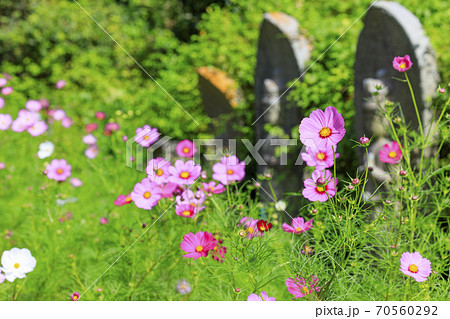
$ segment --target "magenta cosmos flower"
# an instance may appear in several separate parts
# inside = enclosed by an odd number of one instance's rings
[[[193,218],[197,215],[198,211],[197,211],[195,206],[193,205],[187,204],[183,204],[181,205],[176,205],[175,211],[177,215],[182,217],[189,218]]]
[[[191,160],[184,162],[181,160],[177,160],[173,166],[168,168],[171,175],[168,179],[170,182],[182,185],[189,185],[194,183],[199,176],[201,171],[201,165],[195,165],[193,161]]]
[[[393,59],[393,68],[399,71],[400,72],[404,72],[410,69],[413,63],[412,63],[409,55],[406,55],[403,57],[398,56]]]
[[[223,263],[227,249],[225,246],[221,245],[220,244],[224,241],[219,240],[219,244],[212,250],[210,251],[211,253],[212,259],[213,259],[221,263]]]
[[[181,188],[179,185],[174,183],[168,182],[168,183],[160,185],[162,192],[162,197],[165,198],[172,198],[177,190]]]
[[[186,258],[193,258],[194,260],[199,258],[208,256],[208,252],[216,247],[217,243],[216,239],[214,238],[212,234],[208,232],[204,232],[200,231],[195,234],[191,233],[184,235],[183,241],[181,242],[180,246],[182,250],[188,253],[183,256]]]
[[[334,165],[333,151],[331,147],[332,146],[319,149],[315,146],[310,147],[306,146],[306,153],[301,153],[301,157],[306,163],[309,166],[315,167],[316,169],[320,170],[331,167]],[[335,152],[335,158],[337,159],[340,154]]]
[[[227,185],[232,182],[241,181],[245,176],[245,164],[243,161],[239,163],[239,159],[234,155],[228,157],[226,156],[222,157],[221,162],[214,164],[213,169],[214,172],[212,178],[220,182],[225,185]]]
[[[160,134],[156,128],[152,128],[148,125],[145,125],[141,128],[137,128],[136,131],[136,136],[134,137],[135,141],[143,147],[148,147],[158,140]]]
[[[318,280],[318,278],[314,275],[312,275],[312,279],[313,280],[309,281],[303,278],[296,276],[295,279],[290,278],[286,279],[285,283],[287,287],[289,293],[294,294],[294,298],[301,298],[306,296],[310,294],[315,291],[318,292],[320,291],[320,287],[317,286]]]
[[[300,139],[303,144],[310,147],[316,147],[319,149],[329,148],[333,145],[335,146],[344,136],[346,131],[344,127],[345,123],[342,115],[338,113],[335,107],[329,106],[323,111],[319,109],[312,112],[309,117],[303,119],[299,127]]]
[[[305,222],[303,217],[299,217],[292,219],[292,226],[285,223],[283,223],[282,228],[285,231],[291,233],[300,234],[309,230],[313,227],[312,222],[313,224],[313,219],[308,220],[310,221]]]
[[[315,170],[312,175],[312,179],[306,179],[304,182],[305,189],[301,192],[303,196],[311,201],[317,201],[324,202],[335,195],[335,180],[337,185],[337,179],[331,177],[332,175],[330,171],[326,170],[322,172],[318,170]]]
[[[78,292],[74,292],[71,296],[71,300],[73,301],[77,301],[80,297],[80,293]]]
[[[7,130],[11,124],[12,122],[12,117],[8,114],[0,114],[0,130]]]
[[[176,151],[178,155],[178,156],[192,158],[193,156],[197,151],[197,149],[195,145],[192,141],[188,140],[183,140],[178,143],[176,147]]]
[[[260,295],[258,295],[253,293],[248,296],[247,301],[275,301],[277,300],[273,297],[269,297],[267,293],[264,291],[262,291]]]
[[[391,145],[387,144],[383,145],[382,149],[379,150],[379,153],[380,161],[390,164],[395,164],[399,163],[402,158],[402,153],[400,147],[398,143],[392,140]]]
[[[418,282],[425,282],[430,275],[432,270],[431,266],[431,262],[427,259],[422,257],[419,252],[410,253],[406,252],[402,254],[400,261],[401,265],[400,271],[404,274],[412,277]]]
[[[150,160],[146,168],[146,173],[148,174],[148,178],[152,181],[158,184],[162,184],[167,182],[170,175],[169,170],[170,166],[171,168],[171,162],[167,161],[160,157],[158,157],[158,158]]]
[[[122,195],[122,194],[117,197],[118,198],[114,201],[114,205],[119,206],[123,206],[132,202],[131,194],[129,195]]]
[[[161,198],[161,190],[156,183],[152,182],[147,178],[144,178],[141,182],[136,184],[131,194],[131,198],[137,207],[148,210],[151,210],[158,202]]]
[[[203,189],[204,192],[207,193],[214,194],[218,194],[223,192],[226,190],[225,186],[219,183],[214,182],[216,181],[212,181],[208,183],[202,183]]]
[[[47,176],[50,180],[51,179],[58,181],[65,181],[71,174],[71,165],[68,164],[65,159],[53,159],[51,163],[50,164],[46,166]]]

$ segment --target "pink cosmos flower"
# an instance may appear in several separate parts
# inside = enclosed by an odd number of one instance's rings
[[[58,109],[56,111],[55,109],[52,115],[54,119],[54,120],[59,121],[61,121],[65,116],[66,118],[66,114],[64,110]]]
[[[146,168],[146,173],[148,174],[148,178],[152,181],[158,184],[166,183],[167,182],[170,175],[169,170],[170,166],[171,168],[171,162],[167,161],[160,157],[158,157],[158,158],[150,160]]]
[[[306,153],[301,153],[301,156],[308,166],[314,167],[318,170],[322,170],[326,168],[332,167],[334,164],[333,151],[331,147],[326,147],[319,150],[315,145],[311,147],[306,146]],[[335,159],[339,158],[339,153],[335,153]],[[335,151],[336,152],[336,148]]]
[[[4,98],[0,97],[0,109],[4,107],[5,103]]]
[[[62,89],[64,86],[65,88],[66,82],[65,80],[60,80],[58,81],[57,81],[55,86],[56,86],[57,89]]]
[[[2,87],[7,84],[8,81],[6,81],[8,80],[4,78],[0,78],[0,87]]]
[[[260,295],[255,294],[253,293],[248,296],[247,301],[276,301],[275,297],[269,297],[267,293],[264,291],[262,291]]]
[[[175,211],[177,215],[182,217],[189,218],[194,218],[197,214],[196,207],[192,205],[188,204],[183,204],[181,205],[176,205]]]
[[[131,194],[129,195],[119,195],[115,201],[114,200],[114,205],[119,206],[123,206],[132,202]]]
[[[174,183],[169,182],[164,185],[160,185],[162,192],[162,197],[165,198],[171,198],[174,196],[174,192],[180,187],[179,185]]]
[[[177,282],[177,291],[182,295],[183,295],[190,292],[191,291],[191,287],[189,283],[185,280],[182,280]]]
[[[97,140],[97,138],[95,138],[92,134],[88,134],[88,135],[83,136],[82,140],[83,142],[84,143],[88,145],[92,145],[96,144]]]
[[[71,296],[71,300],[73,301],[77,301],[80,297],[80,293],[78,292],[74,292]]]
[[[168,179],[170,182],[182,185],[190,185],[194,183],[199,176],[201,171],[201,165],[195,165],[192,160],[188,160],[186,163],[181,160],[177,160],[173,166],[169,167],[169,171],[170,175]]]
[[[402,158],[402,153],[400,147],[398,143],[392,140],[391,145],[387,144],[383,145],[382,149],[379,150],[379,153],[380,161],[390,164],[396,164],[400,162]]]
[[[312,179],[306,179],[304,182],[305,189],[301,192],[303,196],[311,201],[317,201],[324,202],[335,195],[335,178],[331,178],[332,175],[330,171],[326,170],[322,172],[318,170],[315,170],[312,175]],[[336,183],[337,185],[337,178]]]
[[[95,117],[100,120],[103,120],[106,116],[104,112],[99,111],[95,113]]]
[[[178,156],[192,158],[193,156],[197,151],[197,149],[195,145],[192,141],[188,140],[183,140],[178,143],[176,147],[176,151],[178,155]]]
[[[8,114],[0,114],[0,130],[7,130],[11,124],[12,122],[12,117]]]
[[[101,217],[100,222],[102,225],[108,224],[109,222],[107,218],[103,217]]]
[[[13,92],[13,88],[11,87],[5,87],[1,89],[1,94],[5,95],[6,96],[12,93]]]
[[[42,106],[40,102],[36,100],[28,100],[25,105],[25,107],[29,110],[33,112],[39,112],[41,110]]]
[[[249,239],[251,239],[256,236],[261,236],[261,238],[264,234],[258,230],[257,224],[259,220],[248,217],[243,217],[240,221],[241,226],[243,226],[247,233],[246,236]]]
[[[336,146],[339,141],[341,141],[344,136],[346,131],[344,127],[345,123],[342,115],[338,113],[335,107],[329,106],[323,111],[319,109],[312,112],[309,117],[303,119],[299,127],[300,139],[303,144],[310,147],[316,147],[321,150],[332,146]]]
[[[398,56],[393,59],[393,68],[399,71],[400,72],[404,72],[410,69],[412,65],[412,63],[409,55],[406,55],[403,57]]]
[[[87,133],[90,133],[96,130],[97,130],[98,126],[98,124],[96,123],[88,123],[90,124],[86,124],[85,128]]]
[[[13,121],[11,127],[12,131],[16,132],[18,133],[23,132],[30,126],[26,124],[26,123],[22,118],[18,117],[17,119]]]
[[[213,169],[214,173],[212,178],[220,182],[224,185],[227,185],[232,182],[241,181],[245,176],[245,162],[239,162],[239,159],[234,155],[228,156],[223,156],[220,163],[213,164]]]
[[[419,252],[410,253],[406,252],[402,254],[400,261],[401,265],[400,271],[404,274],[412,277],[418,282],[425,282],[430,275],[432,270],[431,266],[431,262],[427,259],[422,257]]]
[[[223,192],[227,190],[226,189],[225,186],[219,183],[217,183],[217,186],[215,181],[212,181],[208,183],[202,183],[203,189],[204,192],[212,194],[218,194]]]
[[[29,111],[29,110],[22,109],[18,111],[18,116],[17,120],[20,120],[27,128],[32,126],[35,122],[39,120],[39,117],[37,113]]]
[[[96,145],[91,145],[84,153],[86,157],[90,159],[94,159],[98,155],[99,151],[98,146]]]
[[[198,191],[194,194],[193,190],[188,189],[183,191],[180,195],[176,196],[176,203],[180,205],[185,204],[190,204],[194,206],[201,206],[206,198],[206,196],[203,191]]]
[[[33,125],[28,128],[27,131],[31,136],[38,136],[44,133],[48,128],[48,127],[45,121],[36,121]]]
[[[148,147],[158,140],[160,134],[156,128],[152,128],[148,125],[145,125],[141,128],[137,128],[136,131],[136,136],[134,137],[135,141],[141,145],[143,147]]]
[[[41,105],[41,109],[47,109],[49,106],[49,101],[46,99],[40,99],[39,102]]]
[[[150,210],[158,203],[162,196],[161,195],[162,191],[161,190],[156,183],[152,182],[147,178],[144,178],[141,183],[137,183],[134,187],[134,189],[131,193],[131,197],[136,206],[146,210]]]
[[[221,245],[219,245],[223,242],[220,240],[219,239],[218,244],[214,249],[210,251],[213,259],[221,263],[223,263],[227,249],[225,246]]]
[[[68,164],[65,159],[53,159],[51,163],[50,164],[46,166],[47,176],[50,180],[51,179],[58,181],[65,181],[71,174],[71,165]]]
[[[287,232],[291,233],[300,234],[309,230],[313,227],[312,222],[313,224],[313,219],[311,219],[307,222],[305,222],[303,217],[297,217],[292,220],[292,226],[285,223],[282,224],[282,229]]]
[[[0,170],[1,170],[5,169],[6,165],[4,164],[6,163],[0,162]]]
[[[114,132],[119,130],[120,128],[119,124],[115,122],[110,122],[105,125],[105,129],[108,131]]]
[[[68,128],[72,126],[73,122],[73,120],[69,117],[65,116],[67,117],[64,117],[61,121],[61,123],[64,128]]]
[[[71,178],[69,181],[72,186],[76,188],[82,186],[83,184],[81,180],[77,178]]]
[[[208,256],[208,252],[216,247],[217,243],[216,239],[214,238],[212,234],[208,232],[204,232],[200,231],[195,234],[191,233],[184,235],[183,240],[180,245],[181,249],[188,253],[182,257],[189,258],[193,258],[194,260],[199,258]]]
[[[317,286],[318,280],[318,278],[314,275],[312,275],[312,279],[313,280],[309,281],[303,278],[296,276],[295,279],[288,278],[285,283],[287,287],[289,293],[294,294],[294,298],[301,298],[306,296],[310,294],[315,291],[318,292],[320,291],[320,287]]]

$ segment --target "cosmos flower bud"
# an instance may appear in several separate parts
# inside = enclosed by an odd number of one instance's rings
[[[399,175],[402,176],[406,176],[407,174],[408,173],[404,170],[400,170]]]
[[[361,181],[357,178],[356,178],[352,180],[352,184],[354,185],[358,185],[360,182]]]
[[[369,146],[370,142],[370,139],[364,136],[360,138],[360,141],[361,145],[366,147]]]

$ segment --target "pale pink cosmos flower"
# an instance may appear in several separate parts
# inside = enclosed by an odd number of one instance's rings
[[[399,71],[400,72],[404,72],[410,69],[413,63],[412,63],[409,55],[406,55],[403,57],[398,56],[393,59],[393,68]]]
[[[195,234],[191,233],[184,235],[183,239],[180,245],[181,249],[188,253],[182,257],[189,258],[193,258],[194,260],[199,258],[208,256],[208,252],[216,247],[217,243],[216,239],[214,238],[212,234],[208,232],[204,232],[200,231]]]
[[[192,141],[188,140],[183,140],[178,143],[176,147],[176,151],[178,155],[178,156],[192,158],[193,156],[197,151],[197,149],[195,145]]]
[[[261,237],[265,234],[258,230],[257,224],[259,220],[248,217],[243,217],[240,221],[241,226],[243,226],[246,231],[246,237],[249,239],[251,239],[256,236],[261,236]]]
[[[148,174],[148,178],[152,181],[158,184],[166,183],[168,180],[170,175],[169,170],[170,166],[171,168],[171,162],[167,161],[160,157],[157,158],[153,159],[151,159],[148,163],[148,164],[146,168],[146,173]]]
[[[32,136],[38,136],[42,134],[46,131],[47,131],[48,127],[45,121],[37,121],[33,124],[27,130],[27,132]]]
[[[427,259],[422,257],[419,252],[410,253],[406,252],[402,254],[400,261],[401,262],[400,271],[404,274],[412,277],[418,282],[425,282],[430,275],[432,270],[431,266],[431,262]]]
[[[83,135],[82,141],[87,145],[92,145],[96,144],[97,140],[98,139],[91,134],[89,134],[84,136]]]
[[[176,200],[177,204],[181,205],[182,204],[190,204],[196,206],[201,206],[206,198],[206,196],[203,191],[198,191],[194,193],[192,190],[188,189],[184,191],[180,194],[181,195],[176,196]]]
[[[188,160],[186,163],[181,160],[177,160],[173,166],[169,168],[170,175],[167,181],[174,183],[182,185],[190,185],[194,183],[199,176],[201,171],[201,165],[195,165],[192,160]]]
[[[98,146],[94,144],[95,145],[92,145],[84,152],[86,157],[90,159],[94,159],[98,155],[99,151]]]
[[[141,128],[137,128],[136,131],[136,136],[134,137],[135,141],[143,147],[148,147],[158,140],[160,136],[160,134],[156,128],[152,128],[148,125],[145,125]]]
[[[223,156],[220,163],[213,164],[213,168],[214,174],[213,172],[212,178],[218,181],[224,185],[228,185],[230,183],[240,181],[245,177],[245,162],[239,162],[239,159],[234,155],[229,156]]]
[[[103,226],[104,225],[109,223],[109,220],[107,218],[103,217],[100,218],[100,222]]]
[[[39,116],[38,113],[32,112],[28,110],[24,109],[20,109],[18,113],[18,117],[17,119],[21,121],[27,128],[32,126],[33,124],[39,120]]]
[[[212,181],[208,183],[202,183],[203,189],[203,190],[205,193],[218,194],[223,192],[227,190],[226,189],[225,186],[220,183],[216,183],[215,181]]]
[[[39,112],[41,110],[42,106],[40,102],[36,100],[28,100],[25,105],[25,107],[29,110],[33,112]]]
[[[4,98],[0,97],[0,109],[4,107],[5,103]]]
[[[285,223],[282,224],[282,229],[287,232],[291,233],[300,234],[309,230],[313,227],[312,222],[313,224],[313,219],[308,220],[306,223],[303,217],[297,217],[292,220],[292,226]]]
[[[4,164],[6,163],[0,162],[0,170],[1,170],[5,169],[6,165]]]
[[[13,92],[13,88],[11,87],[5,87],[1,89],[1,94],[5,95],[6,96],[12,93]]]
[[[8,114],[0,114],[0,130],[2,130],[3,131],[8,129],[12,122],[12,117]]]
[[[61,89],[66,86],[66,81],[64,80],[60,80],[58,81],[57,81],[55,86],[56,86],[57,89]]]
[[[67,117],[64,117],[61,121],[61,123],[64,128],[68,128],[72,126],[73,122],[73,120],[69,117],[65,116]]]
[[[165,198],[171,198],[175,195],[174,194],[180,186],[179,185],[174,183],[168,182],[168,183],[160,185],[162,192],[162,197]]]
[[[400,147],[398,143],[392,140],[391,145],[387,144],[383,145],[382,149],[379,150],[379,157],[382,162],[390,164],[396,164],[400,162],[402,158],[402,153]]]
[[[333,150],[331,147],[327,147],[319,149],[315,146],[309,147],[308,145],[306,148],[306,153],[301,153],[301,156],[308,166],[312,166],[319,170],[323,170],[323,169],[331,167],[334,165]],[[339,153],[335,153],[335,159],[339,158],[340,154]],[[336,148],[335,151],[336,152]]]
[[[303,144],[310,147],[316,147],[320,149],[328,148],[332,146],[336,146],[338,142],[340,142],[344,136],[346,131],[344,127],[345,123],[342,115],[338,113],[335,107],[329,106],[324,111],[317,109],[312,112],[309,117],[304,118],[299,126],[300,139]]]
[[[148,178],[144,178],[141,182],[136,184],[133,191],[131,192],[131,196],[132,200],[135,204],[138,207],[146,210],[150,210],[158,203],[162,196],[161,195],[162,192],[157,183],[151,182]]]
[[[77,178],[71,178],[69,181],[72,186],[76,188],[82,186],[83,184],[81,180]]]
[[[6,85],[8,81],[6,81],[8,80],[4,78],[0,78],[0,87],[2,87]]]
[[[19,117],[17,119],[13,121],[11,127],[12,131],[17,132],[17,133],[24,132],[29,127],[24,120]]]
[[[324,202],[335,195],[335,179],[337,185],[337,179],[331,177],[332,175],[330,171],[326,170],[322,172],[316,169],[312,174],[312,179],[306,179],[304,182],[305,189],[301,192],[303,196],[311,201],[317,201]]]
[[[68,164],[65,159],[53,159],[51,163],[50,164],[46,166],[47,176],[47,178],[52,179],[58,181],[65,181],[71,174],[71,165]]]
[[[115,122],[110,122],[105,125],[105,130],[113,132],[118,131],[120,128],[119,124]]]
[[[275,297],[269,297],[267,293],[264,291],[262,291],[260,295],[255,294],[253,293],[248,296],[247,301],[276,301]]]
[[[188,204],[183,204],[181,205],[176,205],[175,211],[177,215],[182,217],[189,218],[193,218],[197,215],[198,211],[196,211],[196,207],[192,205]]]
[[[64,110],[58,109],[56,110],[54,110],[52,115],[53,119],[57,121],[61,121],[65,116],[66,118],[66,114]]]
[[[314,275],[312,275],[312,280],[307,280],[301,277],[296,276],[295,279],[288,278],[285,283],[287,287],[289,293],[294,294],[294,298],[301,298],[306,296],[312,293],[313,292],[319,292],[321,288],[317,286],[318,280],[318,278]]]
[[[180,280],[182,281],[178,281],[177,286],[177,291],[182,295],[183,295],[190,292],[191,291],[191,287],[189,283],[185,280]]]

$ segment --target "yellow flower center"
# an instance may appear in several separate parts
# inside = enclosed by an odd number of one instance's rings
[[[411,264],[408,268],[409,271],[413,273],[417,273],[418,272],[418,268],[415,264]]]
[[[150,137],[147,135],[145,135],[144,138],[144,140],[148,140]]]
[[[143,197],[147,199],[151,197],[151,193],[147,191],[148,192],[145,192],[143,196],[145,196]]]
[[[188,172],[182,172],[180,175],[181,178],[186,179],[190,176]]]
[[[305,286],[301,289],[305,295],[309,294],[309,288],[306,286]]]
[[[402,62],[404,63],[401,63],[399,67],[403,69],[406,68],[406,63]]]
[[[182,149],[183,153],[185,153],[185,154],[189,153],[190,149],[186,147]]]
[[[191,214],[191,212],[187,210],[185,211],[184,211],[181,213],[185,216],[190,216]]]
[[[56,173],[58,174],[62,174],[63,173],[63,169],[59,168],[60,169],[57,169]]]
[[[158,176],[162,176],[163,174],[163,170],[162,169],[158,169],[157,171],[156,169],[156,175]]]
[[[253,233],[254,230],[253,227],[248,227],[247,230],[248,233]]]
[[[325,154],[321,152],[319,152],[316,157],[318,158],[316,159],[323,160],[325,158]]]
[[[230,175],[234,173],[235,172],[231,169],[228,169],[227,172],[228,175]]]
[[[301,232],[302,230],[302,228],[300,227],[296,227],[295,230],[297,232]]]
[[[76,295],[75,296],[74,294],[73,299],[75,302],[78,298],[78,296]]]
[[[321,193],[325,192],[325,188],[320,186],[319,186],[315,188],[317,189],[316,190],[320,193]]]
[[[132,201],[131,197],[128,197],[124,200],[127,202],[131,202]]]
[[[330,136],[331,134],[331,129],[327,127],[325,127],[321,129],[319,133],[322,138],[325,138]]]
[[[15,269],[17,269],[21,266],[20,265],[19,263],[15,263],[14,266]]]
[[[179,287],[183,290],[187,289],[186,288],[186,286],[184,284]]]
[[[394,151],[390,151],[392,152],[389,152],[388,157],[391,158],[395,158],[397,155],[398,154]]]
[[[200,252],[204,249],[203,248],[201,245],[198,245],[195,250],[197,251],[195,252]]]

